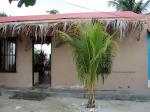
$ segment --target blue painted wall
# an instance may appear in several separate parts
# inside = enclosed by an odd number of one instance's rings
[[[150,80],[150,33],[148,33],[148,39],[147,37],[148,47],[148,80]]]

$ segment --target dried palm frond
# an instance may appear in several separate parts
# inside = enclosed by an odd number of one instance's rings
[[[106,32],[109,27],[110,29],[110,25],[113,30],[114,28],[114,31],[118,31],[120,36],[120,39],[121,41],[125,39],[126,36],[127,38],[127,34],[128,34],[132,32],[137,31],[139,33],[139,37],[138,35],[137,38],[141,38],[140,37],[140,34],[143,29],[143,28],[145,21],[141,20],[142,21],[138,20],[140,21],[126,20],[106,20],[108,21],[104,21],[105,25]]]
[[[141,20],[130,20],[126,19],[126,20],[121,19],[115,20],[117,19],[109,19],[101,20],[95,19],[97,20],[90,19],[92,20],[88,20],[84,19],[86,20],[81,20],[67,21],[51,23],[47,22],[48,23],[43,22],[39,23],[34,23],[28,22],[30,23],[24,22],[14,22],[4,23],[0,23],[0,32],[1,38],[14,37],[26,37],[30,38],[31,37],[35,37],[36,41],[39,37],[41,41],[41,43],[44,43],[46,39],[46,36],[49,36],[54,37],[54,40],[56,44],[56,46],[60,44],[62,44],[62,42],[57,33],[58,30],[63,31],[70,35],[70,36],[76,38],[74,37],[79,38],[79,32],[78,25],[82,25],[87,22],[94,21],[92,22],[96,22],[100,21],[104,23],[105,30],[110,32],[113,33],[113,31],[118,31],[120,35],[120,40],[122,40],[131,32],[137,31],[138,29],[139,34],[137,37],[138,40],[140,36],[140,32],[142,31],[143,27],[145,21]]]

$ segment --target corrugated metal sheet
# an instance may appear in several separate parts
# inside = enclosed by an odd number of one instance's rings
[[[48,15],[44,15],[28,16],[16,16],[4,17],[0,17],[0,23],[11,22],[16,22],[31,21],[35,21],[50,20],[68,19],[93,19],[91,18],[95,19],[93,18],[98,19],[108,19],[115,18],[120,19],[118,18],[134,19],[139,19],[143,17],[143,16],[129,11],[126,11],[122,12],[94,12],[78,13],[70,13],[62,14]]]

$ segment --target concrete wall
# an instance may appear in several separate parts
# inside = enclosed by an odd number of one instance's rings
[[[127,37],[124,41],[120,42],[119,47],[116,58],[114,60],[113,68],[112,72],[108,78],[105,82],[104,86],[100,80],[97,85],[97,89],[111,90],[114,89],[124,89],[128,88],[135,89],[140,89],[147,88],[148,84],[148,68],[147,49],[147,33],[145,28],[141,33],[141,37],[140,41],[135,40],[137,36],[138,38],[138,33],[133,33]],[[77,79],[77,74],[75,66],[73,62],[71,51],[68,46],[64,45],[55,49],[52,45],[52,77],[52,87],[56,88],[59,87],[66,87],[79,85],[79,83]]]
[[[52,54],[51,61],[52,59],[51,68],[51,75],[52,87],[67,87],[77,85],[78,83],[76,68],[73,61],[72,53],[68,46],[64,45],[60,47],[56,48],[55,48],[52,43],[52,52],[51,56]]]
[[[27,49],[27,45],[29,47],[31,45],[31,41],[27,41],[26,38],[22,38],[22,40],[17,40],[17,50],[16,57],[17,55],[16,60],[17,58],[16,63],[16,68],[17,72],[15,73],[0,73],[0,85],[2,85],[12,87],[31,87],[32,85],[32,49],[31,47]]]
[[[138,33],[133,33],[122,42],[120,42],[119,48],[117,53],[117,57],[114,59],[114,63],[112,72],[108,78],[105,82],[104,86],[100,80],[98,84],[97,85],[97,89],[111,90],[114,89],[124,89],[128,88],[135,89],[140,89],[147,88],[148,84],[148,69],[147,48],[147,37],[146,35],[147,33],[145,29],[141,34],[141,38],[139,42],[136,39],[137,35],[134,35]],[[63,46],[55,48],[52,45],[52,56],[51,75],[52,87],[56,88],[61,87],[67,87],[76,86],[80,85],[77,76],[76,68],[74,64],[72,54],[70,49],[67,45],[63,45]],[[15,73],[0,73],[0,85],[10,86],[15,87],[31,87],[32,85],[32,50],[30,46],[29,48],[31,49],[26,50],[26,47],[31,45],[31,41],[27,41],[26,38],[22,38],[22,41],[17,40],[17,72]]]
[[[112,73],[105,82],[104,85],[100,82],[99,83],[97,86],[98,89],[108,89],[106,90],[115,89],[124,89],[128,88],[135,89],[146,89],[148,86],[148,59],[147,40],[147,34],[146,29],[145,31],[141,33],[141,37],[140,41],[136,41],[136,35],[133,34],[129,36],[126,40],[120,43],[118,51],[117,56],[114,60],[114,63]]]

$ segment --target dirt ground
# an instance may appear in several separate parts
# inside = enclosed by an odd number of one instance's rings
[[[86,103],[87,100],[85,99],[71,98],[59,97],[49,97],[44,100],[40,101],[19,100],[10,99],[9,100],[7,95],[2,95],[4,96],[0,96],[0,112],[81,112],[81,108],[84,103]],[[112,101],[97,100],[96,103],[98,106],[99,112],[150,112],[150,102],[145,102],[127,101],[118,101],[110,100]]]

